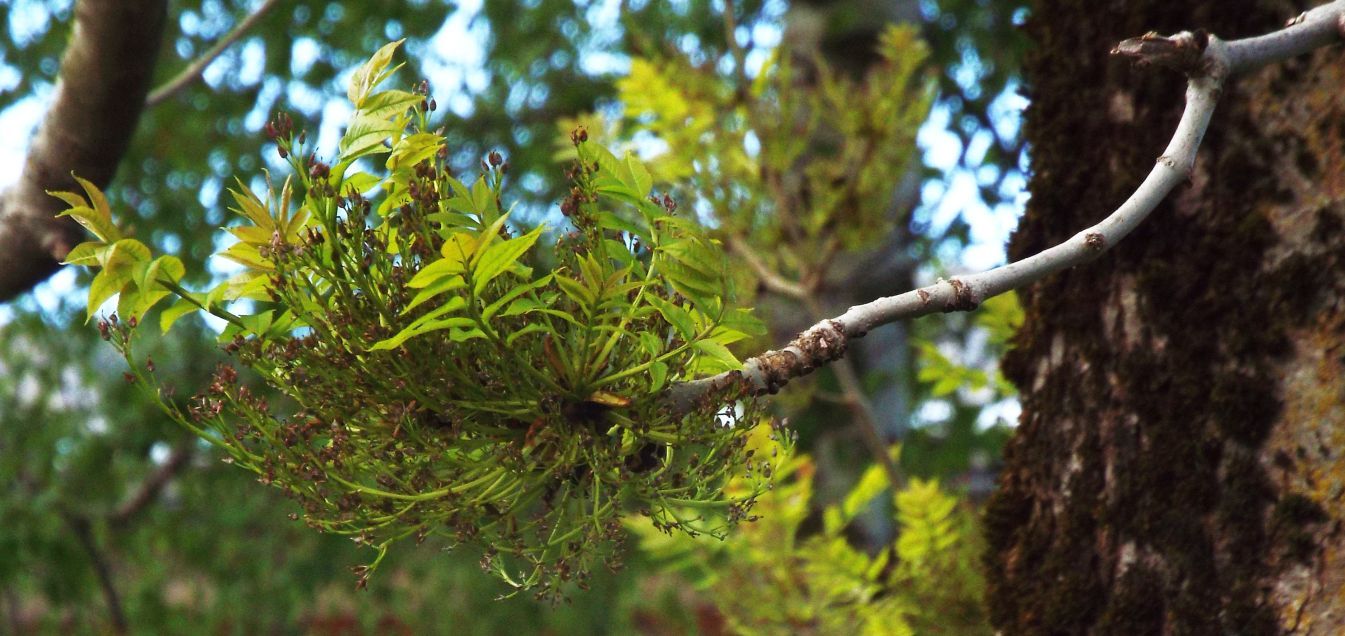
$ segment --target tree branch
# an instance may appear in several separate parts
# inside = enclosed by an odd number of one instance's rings
[[[128,147],[150,85],[167,12],[167,0],[80,0],[74,7],[74,30],[63,58],[53,101],[30,147],[19,181],[0,196],[0,302],[8,301],[54,273],[69,250],[84,239],[82,230],[70,218],[54,218],[64,204],[45,193],[49,190],[77,190],[72,171],[102,187],[109,183]]]
[[[209,65],[264,17],[272,8],[278,4],[280,0],[265,0],[256,10],[241,21],[227,34],[176,76],[151,92],[146,99],[145,107],[153,107],[172,97],[198,79]]]
[[[125,527],[131,520],[152,502],[169,482],[187,465],[193,454],[193,444],[189,441],[176,446],[165,462],[148,475],[135,490],[133,494],[108,515],[108,523],[115,528]]]
[[[78,541],[89,557],[107,605],[113,632],[117,634],[127,633],[128,625],[112,576],[110,566],[99,547],[93,534],[90,522],[87,518],[67,511],[62,515],[77,537]]]
[[[673,413],[684,413],[707,401],[717,403],[739,396],[775,393],[788,382],[842,357],[850,340],[859,338],[875,327],[895,321],[934,313],[973,310],[985,299],[1031,284],[1049,275],[1095,259],[1129,234],[1177,185],[1188,178],[1226,77],[1235,72],[1244,72],[1345,39],[1345,0],[1336,0],[1306,13],[1285,28],[1266,35],[1229,42],[1205,34],[1184,32],[1167,38],[1152,33],[1122,42],[1112,53],[1134,57],[1140,62],[1173,66],[1189,74],[1185,110],[1170,142],[1149,174],[1127,201],[1104,220],[1057,245],[1022,260],[978,274],[938,281],[926,287],[852,307],[841,315],[813,325],[780,351],[770,351],[747,360],[741,370],[673,385],[663,399]]]
[[[770,268],[747,242],[737,235],[729,232],[725,237],[725,247],[731,252],[738,255],[749,267],[766,290],[794,300],[802,300],[808,297],[808,290],[798,283],[787,279]]]

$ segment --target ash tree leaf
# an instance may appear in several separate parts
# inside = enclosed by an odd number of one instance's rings
[[[386,167],[390,170],[409,169],[435,156],[443,142],[441,137],[428,133],[417,133],[403,138],[397,142],[386,162]]]
[[[68,207],[72,208],[81,207],[92,208],[89,202],[82,196],[76,193],[65,191],[49,191],[45,192],[51,196],[57,198],[66,203]]]
[[[389,350],[399,347],[407,340],[416,336],[431,332],[454,327],[467,327],[474,324],[470,318],[462,317],[441,318],[444,316],[460,310],[466,306],[466,300],[461,296],[453,296],[444,303],[414,321],[395,335],[380,341],[371,347],[370,350]]]
[[[507,345],[511,346],[519,339],[527,334],[543,332],[549,332],[548,327],[542,323],[532,323],[510,333],[505,339]]]
[[[357,158],[389,150],[383,145],[385,141],[400,133],[404,127],[401,122],[366,116],[357,116],[348,128],[339,145],[343,165],[348,164]]]
[[[669,370],[667,364],[656,360],[650,367],[651,384],[650,389],[653,391],[657,391],[663,388],[667,380]]]
[[[228,190],[238,206],[230,210],[242,215],[249,220],[257,227],[265,231],[265,241],[269,242],[271,233],[277,229],[275,221],[265,203],[245,184],[241,180],[236,178],[238,190],[232,189]]]
[[[720,324],[725,328],[738,332],[749,337],[758,337],[766,335],[767,331],[765,323],[751,313],[751,309],[739,308],[726,311]]]
[[[520,285],[507,292],[498,299],[489,305],[483,310],[482,319],[488,321],[506,305],[520,296],[530,291],[538,289],[548,284],[552,280],[552,275],[548,274],[534,282]],[[514,308],[511,304],[510,309]]]
[[[112,222],[110,206],[106,198],[96,185],[72,173],[72,177],[81,185],[89,199],[72,192],[56,191],[48,191],[48,194],[65,202],[70,207],[56,216],[60,217],[70,216],[104,242],[111,243],[121,239],[121,234]]]
[[[83,265],[92,266],[100,261],[102,257],[101,254],[110,248],[110,245],[99,241],[88,241],[78,245],[67,254],[63,264],[70,265]]]
[[[639,159],[628,150],[618,165],[618,179],[638,196],[642,198],[648,194],[652,187],[652,178],[649,171]]]
[[[158,281],[177,282],[185,273],[185,266],[179,258],[173,255],[164,255],[142,263],[137,269],[135,280],[136,284],[143,289],[149,289],[156,286]]]
[[[243,323],[250,332],[257,334],[263,334],[268,331],[272,323],[274,314],[273,310],[268,310],[256,314],[246,315],[240,317]]]
[[[480,295],[487,285],[498,276],[503,273],[534,245],[543,230],[543,226],[539,226],[527,234],[492,245],[485,250],[472,273],[474,294]]]
[[[679,336],[685,341],[689,341],[693,339],[696,333],[694,321],[689,312],[673,303],[653,295],[648,295],[647,300],[663,317],[667,322],[673,326]]]
[[[703,356],[697,359],[697,370],[706,373],[716,373],[740,369],[742,364],[724,345],[714,341],[704,339],[693,342],[692,347]]]
[[[476,240],[475,246],[472,252],[470,262],[472,268],[475,268],[486,251],[500,239],[501,232],[507,219],[507,215],[501,215],[492,222],[491,225],[484,229]]]
[[[429,284],[417,294],[401,313],[405,314],[421,304],[443,293],[463,288],[467,285],[461,275],[451,275],[438,278],[435,282]],[[408,287],[416,287],[409,283]],[[417,274],[424,273],[429,268]],[[440,263],[445,261],[437,261]]]
[[[609,211],[600,211],[597,217],[599,226],[605,228],[627,233],[638,238],[647,245],[650,241],[648,228]],[[617,252],[626,251],[623,245],[621,250],[617,250]]]
[[[495,201],[494,192],[486,182],[483,175],[473,185],[470,192],[470,200],[475,212],[484,221],[492,219],[497,211],[494,204]]]
[[[387,68],[397,48],[403,43],[405,39],[400,39],[383,46],[371,56],[369,60],[355,70],[349,81],[347,92],[347,97],[354,105],[358,109],[364,106],[366,100],[375,87],[389,75],[396,70],[395,66],[390,72]]]
[[[72,217],[82,226],[104,242],[114,242],[120,239],[120,233],[110,219],[101,217],[96,211],[88,207],[74,207],[59,213],[58,217]]]
[[[466,299],[461,296],[454,296],[439,306],[420,316],[410,324],[408,328],[418,328],[424,324],[448,314],[461,310],[466,306]]]
[[[178,319],[193,312],[201,310],[199,307],[185,300],[179,300],[164,309],[160,314],[160,325],[161,333],[166,333]]]
[[[342,180],[339,192],[343,194],[354,191],[364,195],[383,185],[383,179],[377,176],[364,172],[357,172],[345,176]],[[306,217],[307,212],[306,208],[300,208]]]
[[[380,92],[368,97],[359,109],[361,115],[374,118],[388,119],[399,118],[414,106],[423,100],[423,96],[406,91],[394,89]]]
[[[586,312],[596,303],[596,295],[585,285],[574,279],[558,274],[553,277],[558,285],[565,294],[573,300]]]
[[[137,285],[125,287],[119,297],[118,308],[119,315],[129,318],[134,318],[138,321],[157,303],[170,295],[167,290],[155,287],[141,287]]]
[[[137,266],[150,260],[151,252],[147,246],[135,239],[121,239],[100,252],[102,270],[91,283],[88,297],[87,318],[91,319],[94,313],[106,300],[121,292],[133,281]]]
[[[397,334],[373,345],[369,350],[390,350],[399,347],[408,339],[431,332],[457,327],[467,327],[473,324],[471,318],[461,317],[451,317],[447,318],[429,321],[403,330]]]

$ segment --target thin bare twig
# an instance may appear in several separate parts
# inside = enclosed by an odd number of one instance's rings
[[[193,445],[189,442],[185,442],[175,447],[165,462],[148,475],[134,491],[132,495],[118,506],[108,517],[109,524],[115,528],[123,528],[156,498],[163,489],[188,463],[193,454]]]
[[[832,363],[831,367],[842,393],[842,403],[850,411],[854,421],[854,425],[876,463],[882,467],[893,489],[899,490],[904,483],[904,479],[889,451],[888,443],[884,440],[873,411],[872,405],[865,394],[853,364],[847,359],[838,359]],[[814,321],[825,317],[825,312],[815,297],[808,295],[802,298]]]
[[[972,311],[985,299],[1031,284],[1049,275],[1095,259],[1129,234],[1177,185],[1188,179],[1225,80],[1231,73],[1244,72],[1325,46],[1345,38],[1345,0],[1336,0],[1305,13],[1287,27],[1267,35],[1227,42],[1203,33],[1183,33],[1167,37],[1151,34],[1121,43],[1113,53],[1135,57],[1142,62],[1176,66],[1189,75],[1185,109],[1170,142],[1147,177],[1125,203],[1100,223],[1084,230],[1064,242],[1025,259],[978,274],[943,280],[922,288],[852,307],[841,315],[814,324],[782,350],[767,352],[748,360],[742,369],[671,386],[664,399],[673,412],[687,412],[704,400],[719,400],[731,395],[774,393],[789,381],[843,357],[851,339],[860,338],[876,326],[937,312]]]
[[[725,240],[725,246],[731,252],[738,255],[748,266],[753,272],[766,290],[796,300],[804,300],[808,295],[807,290],[798,283],[787,279],[769,267],[750,245],[738,235],[728,234]]]
[[[128,624],[111,575],[111,569],[93,534],[90,521],[85,517],[66,511],[62,515],[75,534],[78,541],[89,557],[107,605],[113,633],[123,634],[128,632]]]
[[[736,84],[739,96],[745,98],[750,86],[746,72],[746,53],[736,40],[737,25],[736,20],[736,8],[734,0],[725,0],[724,4],[723,17],[726,34],[726,42],[735,63]]]
[[[150,93],[146,100],[146,107],[153,107],[172,97],[198,79],[209,65],[264,17],[281,0],[264,0],[260,6],[235,26],[236,27],[218,41],[202,55],[177,75]]]

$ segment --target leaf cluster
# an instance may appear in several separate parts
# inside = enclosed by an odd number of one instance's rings
[[[714,220],[718,233],[737,237],[763,254],[768,266],[790,279],[821,278],[839,252],[869,249],[889,234],[898,220],[891,212],[892,184],[900,182],[914,157],[914,134],[926,116],[933,98],[932,86],[923,72],[928,51],[910,26],[888,26],[881,36],[878,50],[880,61],[859,81],[816,58],[796,59],[786,47],[778,48],[754,77],[729,77],[679,56],[633,60],[629,76],[617,82],[619,95],[635,128],[665,143],[668,149],[650,162],[659,180],[686,184]]]
[[[847,534],[859,515],[867,511],[888,486],[882,468],[872,465],[840,502],[823,508],[819,530],[809,500],[813,497],[815,466],[802,454],[783,461],[776,470],[774,489],[759,499],[756,511],[763,519],[740,529],[724,542],[691,541],[681,536],[660,533],[648,524],[633,520],[631,524],[645,552],[691,577],[727,618],[735,634],[795,634],[911,634],[942,630],[962,634],[991,633],[979,602],[985,586],[977,565],[981,547],[973,512],[933,481],[914,479],[892,498],[900,534],[895,542],[872,554],[855,547]],[[779,457],[779,446],[761,436],[750,443],[756,457]]]
[[[446,143],[429,126],[434,103],[423,90],[378,90],[392,73],[393,42],[353,73],[347,94],[356,111],[331,163],[316,158],[287,117],[277,117],[266,128],[296,175],[258,195],[240,181],[232,196],[244,224],[228,230],[239,241],[218,254],[244,266],[243,273],[205,293],[182,287],[182,263],[120,233],[100,192],[84,182],[85,194],[57,193],[97,239],[76,247],[68,262],[99,268],[89,295],[90,316],[115,293],[119,308],[99,329],[126,356],[132,379],[150,389],[173,419],[224,450],[230,460],[298,500],[306,523],[322,531],[346,534],[379,550],[376,561],[360,571],[362,584],[395,540],[436,535],[483,548],[482,566],[515,585],[552,595],[565,580],[583,583],[597,562],[616,565],[622,515],[638,511],[666,530],[719,535],[744,518],[769,481],[758,469],[748,489],[726,494],[724,484],[746,464],[745,434],[760,419],[754,401],[701,405],[689,414],[670,413],[658,399],[669,384],[741,366],[727,346],[763,330],[747,311],[732,307],[725,257],[694,221],[677,215],[671,197],[651,197],[652,176],[633,155],[618,157],[574,131],[569,194],[561,206],[568,226],[554,242],[544,242],[545,227],[519,228],[501,202],[508,162],[496,152],[482,160],[482,175],[469,185],[450,173]],[[201,309],[224,320],[223,347],[284,398],[277,408],[222,365],[207,389],[181,404],[134,350],[135,327],[151,308],[169,297],[176,298],[159,316],[165,331],[181,316]]]

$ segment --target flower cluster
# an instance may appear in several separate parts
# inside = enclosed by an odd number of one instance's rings
[[[359,571],[362,586],[393,542],[438,535],[483,549],[482,566],[517,586],[553,596],[566,581],[582,585],[598,563],[617,566],[623,515],[644,514],[663,530],[718,535],[749,515],[756,496],[769,487],[770,468],[753,463],[744,440],[762,415],[753,399],[671,413],[661,398],[672,383],[735,368],[739,363],[726,346],[761,331],[747,311],[731,307],[725,258],[693,221],[678,217],[671,197],[651,197],[651,176],[638,160],[588,143],[582,130],[573,133],[572,191],[561,206],[569,226],[547,255],[542,226],[526,231],[500,205],[507,159],[493,151],[482,160],[483,175],[469,186],[452,176],[444,140],[429,131],[426,90],[375,92],[393,50],[386,46],[350,80],[355,117],[330,165],[304,156],[289,117],[279,116],[265,129],[294,168],[295,178],[259,196],[244,186],[234,193],[238,212],[251,223],[228,229],[240,240],[221,254],[246,266],[245,273],[205,294],[179,287],[180,267],[151,257],[143,245],[122,252],[136,274],[121,283],[135,301],[99,328],[127,358],[134,380],[150,388],[159,386],[151,368],[136,364],[132,323],[169,292],[180,299],[160,319],[165,329],[182,314],[201,308],[227,320],[223,349],[270,387],[272,401],[244,383],[232,366],[221,366],[207,389],[182,405],[157,392],[170,416],[227,452],[230,460],[299,501],[305,522],[320,531],[346,534],[379,550],[377,559]],[[87,264],[106,266],[126,239],[77,247]],[[355,171],[356,160],[386,153],[384,176]],[[726,494],[723,487],[735,475],[754,486]],[[253,300],[249,314],[230,313],[239,298]]]

